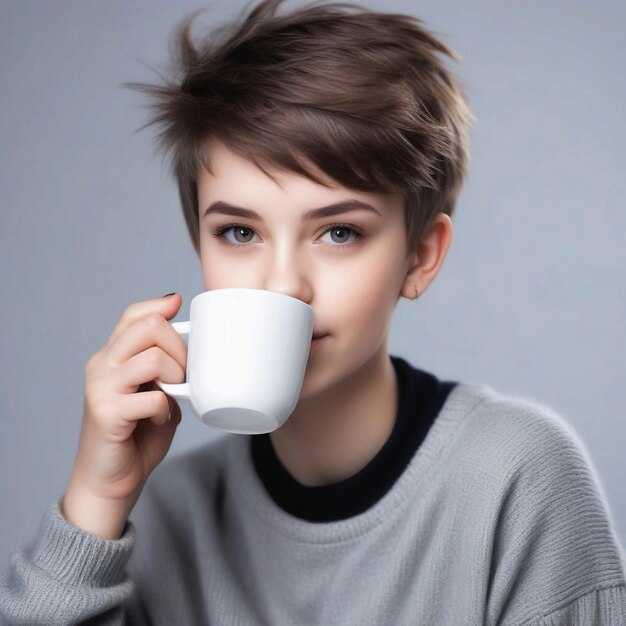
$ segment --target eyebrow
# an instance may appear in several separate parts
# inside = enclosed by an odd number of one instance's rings
[[[336,215],[355,210],[364,210],[373,212],[380,216],[380,213],[371,205],[362,201],[354,199],[349,199],[326,206],[306,211],[301,218],[304,220],[314,220]],[[203,218],[210,214],[223,214],[247,218],[253,220],[261,221],[261,217],[254,211],[246,208],[238,207],[222,201],[216,201],[209,206],[204,213]]]

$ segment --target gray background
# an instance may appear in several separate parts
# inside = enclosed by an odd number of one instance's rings
[[[598,473],[622,541],[626,545],[625,457],[625,314],[624,267],[626,139],[623,61],[626,56],[626,3],[588,2],[386,2],[363,3],[384,11],[413,13],[460,52],[464,63],[453,67],[466,85],[479,124],[472,132],[472,170],[454,218],[454,239],[443,268],[425,295],[414,303],[400,301],[393,323],[389,350],[444,378],[487,384],[498,391],[546,404],[564,416],[581,438]],[[179,290],[184,300],[176,321],[188,319],[190,300],[203,289],[200,266],[188,240],[175,187],[161,158],[152,153],[155,128],[132,134],[147,118],[142,95],[119,86],[124,80],[158,81],[146,65],[165,67],[171,30],[188,11],[207,5],[183,0],[11,2],[0,3],[0,204],[0,424],[0,569],[7,567],[10,553],[34,536],[50,500],[64,492],[74,459],[81,425],[85,360],[103,344],[127,304]],[[169,454],[183,451],[220,435],[197,421],[183,400],[183,418]],[[244,5],[224,0],[199,19],[197,27],[221,24]]]

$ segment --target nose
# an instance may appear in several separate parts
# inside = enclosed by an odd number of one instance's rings
[[[296,254],[277,250],[273,257],[269,261],[269,267],[265,273],[265,280],[264,289],[284,294],[300,300],[308,304],[312,304],[313,292],[312,286],[307,269],[306,259],[298,258]]]

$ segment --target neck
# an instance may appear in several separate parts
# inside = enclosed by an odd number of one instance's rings
[[[379,351],[363,365],[341,381],[316,396],[300,401],[291,415],[282,427],[269,434],[276,454],[281,463],[294,479],[306,486],[318,486],[338,482],[352,476],[365,466],[382,448],[394,427],[397,412],[398,394],[396,374],[383,341]]]

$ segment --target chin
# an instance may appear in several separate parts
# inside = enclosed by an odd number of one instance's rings
[[[312,399],[322,393],[332,385],[334,381],[328,378],[332,371],[327,364],[316,364],[309,361],[305,373],[302,386],[299,397],[299,401]]]

